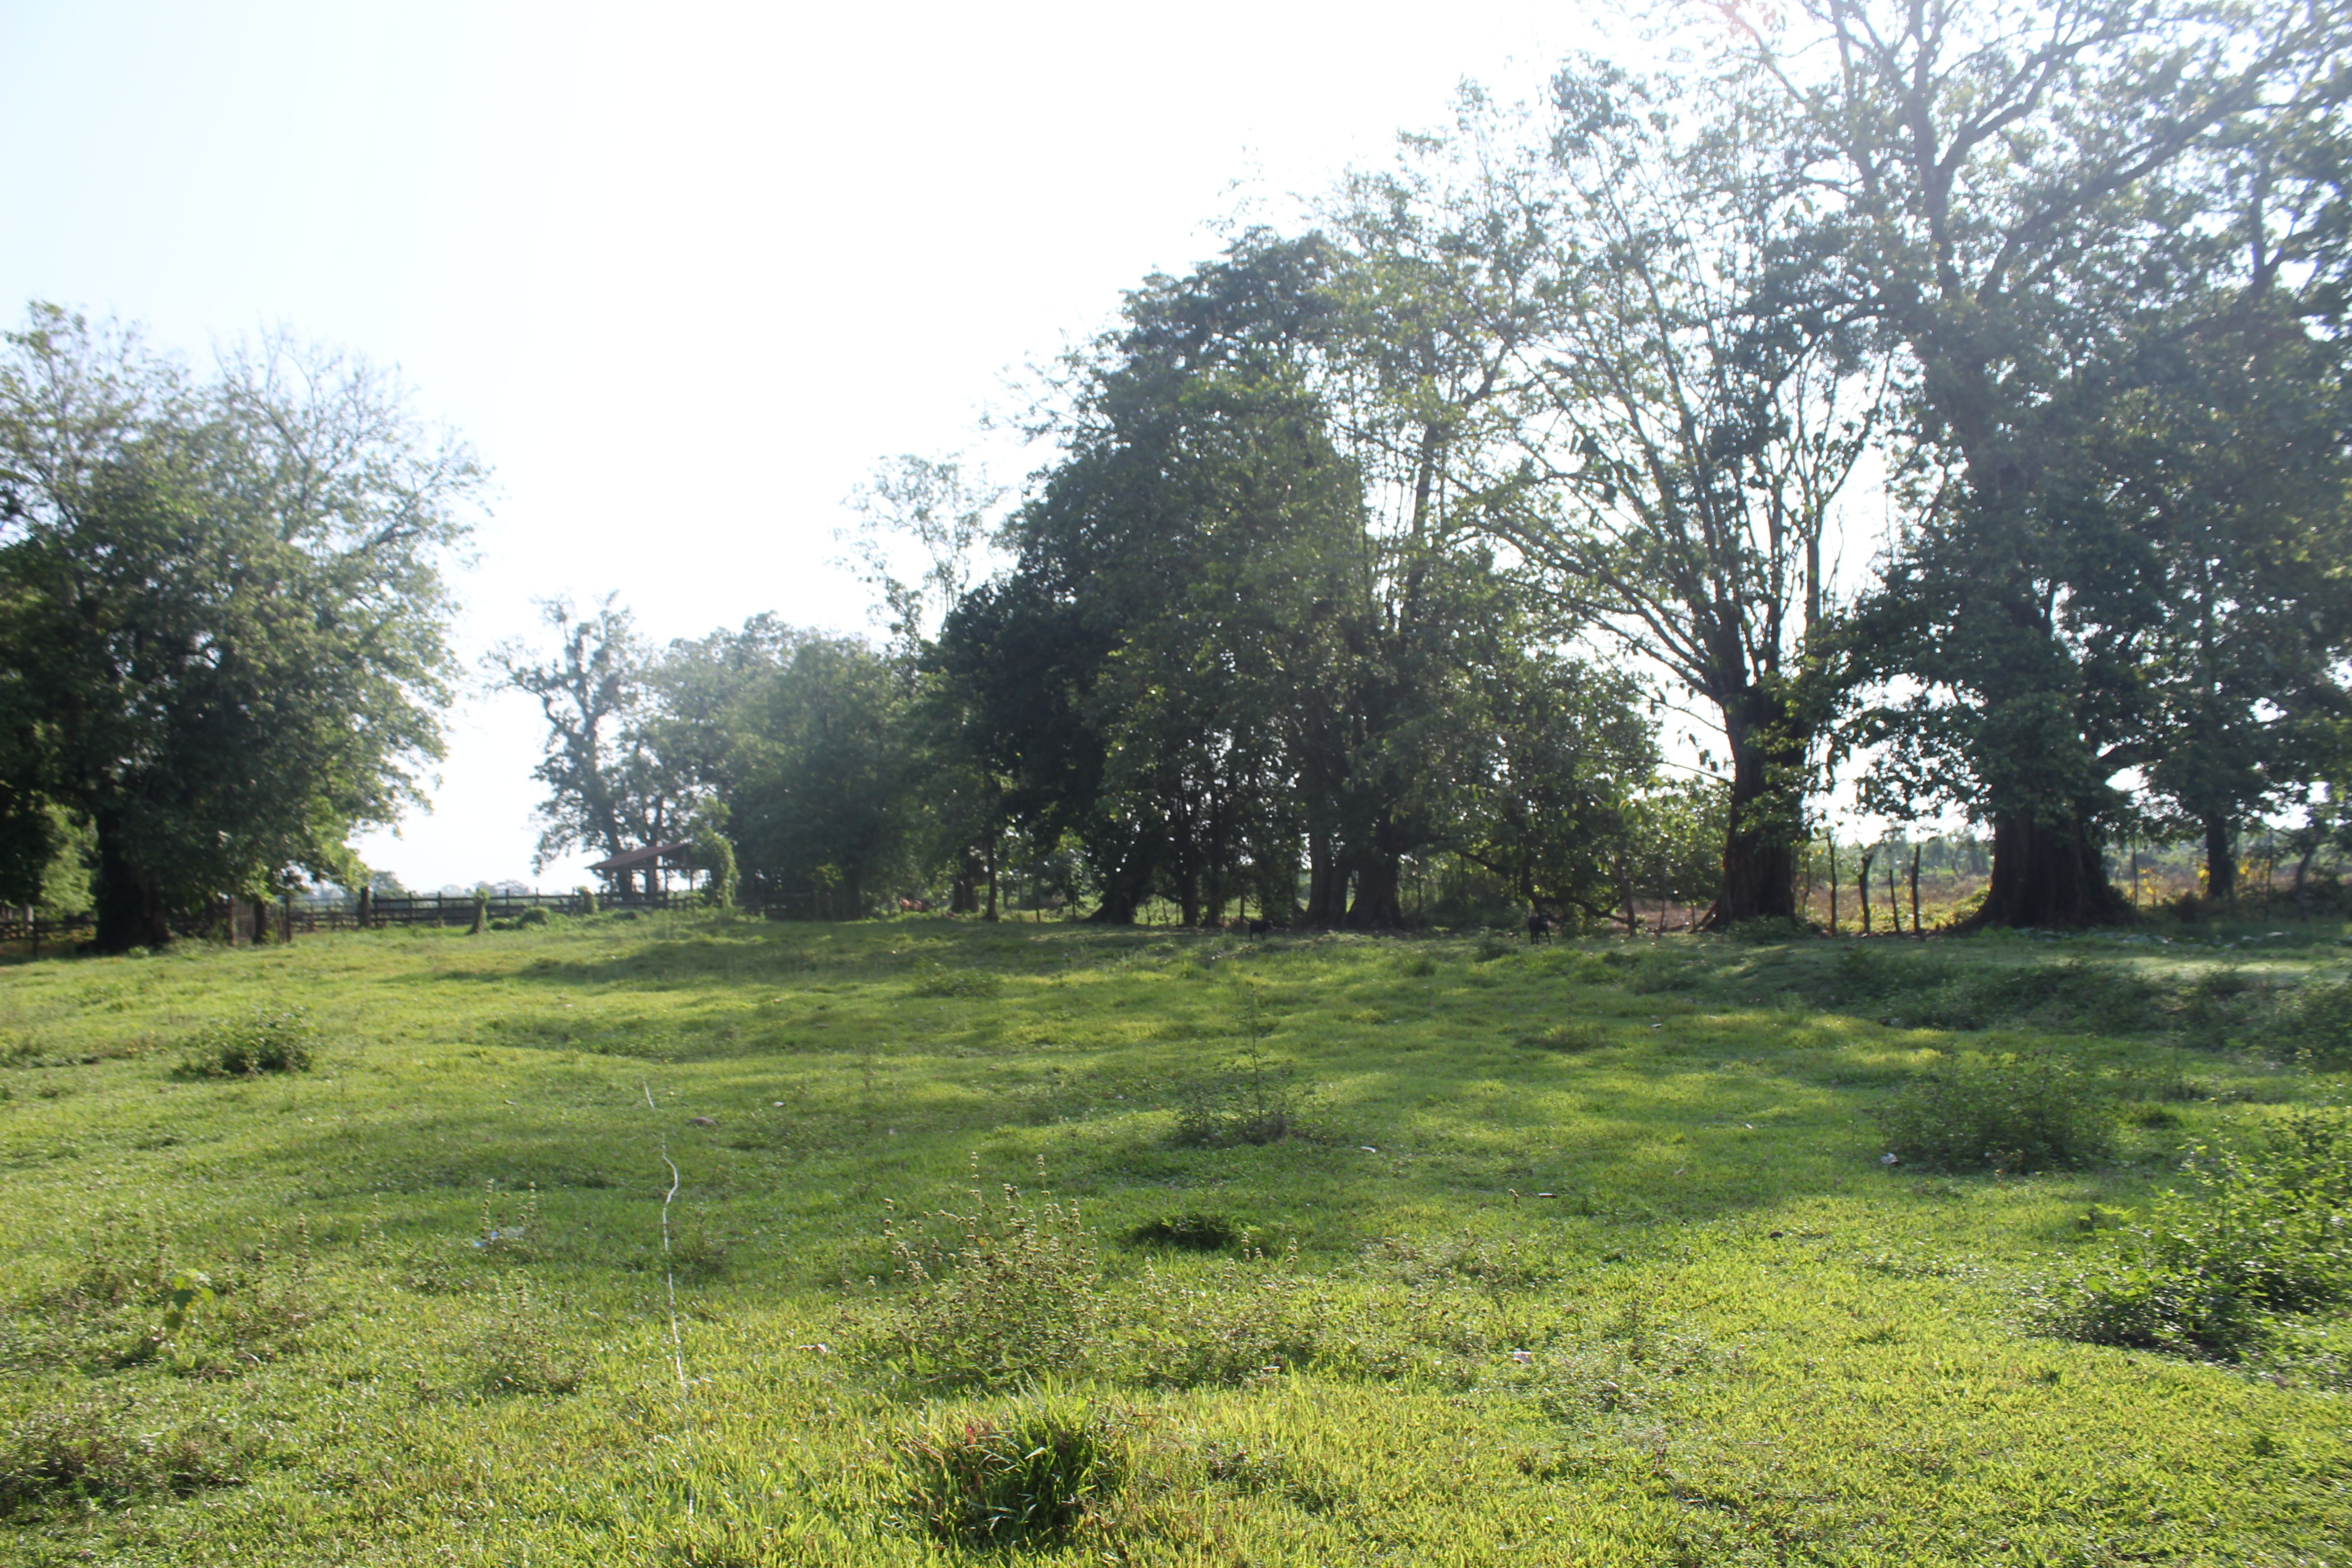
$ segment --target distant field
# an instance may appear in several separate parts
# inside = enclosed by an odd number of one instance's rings
[[[975,1555],[927,1526],[922,1455],[994,1418],[1079,1422],[1111,1458],[1066,1542],[1023,1553],[1045,1563],[2308,1563],[2345,1561],[2352,1526],[2344,1319],[2302,1319],[2293,1352],[2230,1365],[2048,1335],[2036,1307],[2108,1247],[2199,1141],[2244,1139],[2295,1107],[2343,1100],[2346,1056],[2273,1034],[2264,1005],[2345,974],[2339,924],[2153,938],[1761,945],[1684,937],[1528,946],[1497,937],[1290,939],[908,919],[845,927],[609,916],[476,937],[421,930],[0,968],[0,1563],[904,1563]],[[1879,1110],[1955,1055],[2049,1050],[2116,1131],[2085,1168],[2035,1174],[1885,1164]],[[207,1075],[257,1007],[305,1009],[316,1037],[309,1071]],[[669,1213],[677,1337],[663,1265],[665,1150],[681,1182]]]

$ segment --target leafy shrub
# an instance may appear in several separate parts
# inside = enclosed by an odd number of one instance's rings
[[[2047,1052],[1961,1059],[1924,1074],[1901,1091],[1879,1114],[1888,1151],[1906,1163],[1948,1170],[1990,1168],[2018,1173],[2080,1165],[2108,1155],[2113,1147],[2114,1109],[2079,1073]]]
[[[2174,1024],[2189,1044],[2208,1049],[2226,1048],[2232,1034],[2250,1024],[2259,1000],[2253,980],[2234,969],[2225,969],[2200,975],[2179,994],[2174,1008]]]
[[[2135,1033],[2156,1026],[2162,1017],[2164,997],[2157,986],[2126,966],[2073,960],[2061,963],[1971,966],[1956,963],[1943,954],[1897,944],[1856,943],[1843,948],[1822,979],[1811,988],[1816,1001],[1825,1005],[1885,1004],[1902,1025],[1971,1032],[2026,1018],[2105,1033]]]
[[[894,1448],[907,1509],[933,1536],[944,1542],[982,1549],[1059,1545],[1076,1537],[1128,1488],[1135,1471],[1133,1444],[1126,1424],[1116,1416],[1063,1398],[1036,1395],[1001,1415],[949,1415],[900,1436]]]
[[[253,1452],[251,1445],[222,1422],[207,1421],[183,1424],[163,1431],[152,1430],[152,1418],[128,1405],[90,1404],[32,1413],[0,1438],[0,1517],[48,1503],[120,1503],[139,1496],[159,1493],[186,1495],[209,1487],[238,1484]]]
[[[2073,1284],[2046,1310],[2059,1331],[2085,1341],[2236,1357],[2264,1337],[2262,1312],[2310,1312],[2352,1299],[2352,1117],[2336,1111],[2296,1113],[2241,1151],[2198,1150],[2188,1165],[2198,1193],[2169,1192],[2159,1199],[2149,1225],[2127,1229],[2115,1257]]]
[[[881,1324],[869,1347],[873,1356],[920,1386],[1003,1387],[1072,1369],[1087,1357],[1100,1311],[1099,1274],[1093,1233],[1083,1225],[1076,1204],[1028,1203],[1016,1187],[1005,1184],[997,1203],[973,1188],[969,1210],[928,1215],[952,1230],[952,1238],[942,1242],[893,1222],[885,1228],[897,1279],[910,1288],[908,1296]]]
[[[289,1005],[274,1008],[259,1006],[246,1015],[208,1024],[191,1038],[183,1071],[189,1076],[247,1076],[268,1072],[295,1072],[311,1068],[320,1034],[306,1009]]]
[[[1305,1512],[1326,1513],[1346,1501],[1349,1490],[1321,1464],[1303,1463],[1276,1448],[1230,1446],[1213,1439],[1203,1445],[1195,1458],[1203,1480],[1245,1496],[1278,1493]]]
[[[1187,1211],[1174,1215],[1158,1218],[1138,1226],[1129,1234],[1129,1239],[1137,1245],[1202,1252],[1219,1252],[1246,1245],[1250,1232],[1223,1215]]]

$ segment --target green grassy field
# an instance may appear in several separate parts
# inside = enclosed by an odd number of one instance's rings
[[[1288,939],[918,920],[836,927],[609,916],[525,931],[323,936],[283,949],[43,961],[0,969],[0,1186],[11,1233],[0,1264],[0,1563],[894,1564],[974,1554],[927,1528],[917,1455],[1026,1411],[1081,1423],[1107,1467],[1073,1534],[1025,1556],[1068,1563],[2320,1563],[2352,1558],[2352,1478],[2340,1318],[2298,1319],[2293,1348],[2235,1365],[2076,1342],[2044,1332],[2038,1307],[2169,1184],[2185,1152],[2342,1096],[2341,1057],[2273,1040],[2256,1002],[2343,974],[2337,926],[2256,939],[1761,944],[1682,938],[1527,947],[1493,938]],[[1885,1165],[1879,1109],[1958,1055],[2047,1050],[2114,1114],[2114,1142],[2084,1168],[2033,1174]],[[228,1077],[190,1070],[205,1029],[262,1006],[307,1008],[319,1034],[310,1071]]]

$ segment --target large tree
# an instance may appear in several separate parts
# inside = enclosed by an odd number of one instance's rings
[[[2162,564],[2097,541],[2115,515],[2085,508],[2071,487],[2092,433],[2126,391],[2148,301],[2179,288],[2157,269],[2179,235],[2226,216],[2190,199],[2233,151],[2299,120],[2335,112],[2345,31],[2337,13],[2297,0],[1801,0],[1791,16],[1755,16],[1734,52],[1735,94],[1762,89],[1775,101],[1792,183],[1814,204],[1827,284],[1902,346],[1922,485],[1916,524],[1871,620],[1881,670],[1920,694],[1880,708],[1883,731],[1910,756],[1898,795],[1925,789],[1991,821],[1995,863],[1981,921],[2028,925],[2104,919],[2116,905],[2101,864],[2102,821],[2117,801],[2110,780],[2138,755],[2132,653]]]
[[[0,793],[14,836],[44,819],[28,803],[58,805],[95,832],[97,944],[109,952],[168,942],[172,924],[221,894],[282,890],[299,875],[348,881],[360,874],[347,840],[359,825],[391,821],[416,797],[417,770],[439,755],[438,719],[452,672],[441,565],[466,531],[465,512],[481,476],[467,448],[417,424],[397,381],[362,363],[275,338],[224,356],[215,374],[202,378],[144,348],[136,334],[38,304],[0,356]]]
[[[1495,518],[1559,604],[1635,658],[1654,662],[1706,710],[1723,740],[1727,791],[1714,921],[1793,917],[1795,858],[1823,710],[1820,638],[1829,585],[1822,548],[1833,505],[1871,435],[1878,395],[1854,321],[1809,284],[1812,258],[1769,157],[1737,114],[1697,112],[1676,91],[1588,60],[1558,73],[1549,155],[1484,156],[1481,168],[1507,173],[1490,200],[1517,205],[1548,280],[1519,442],[1541,484],[1502,500]]]

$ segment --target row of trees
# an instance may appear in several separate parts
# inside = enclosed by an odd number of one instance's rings
[[[2300,806],[2310,846],[2343,829],[2352,622],[2346,22],[2305,0],[1736,0],[1693,11],[1699,66],[1665,80],[1574,59],[1531,110],[1465,94],[1454,125],[1340,183],[1295,232],[1251,231],[1191,274],[1146,279],[1108,330],[1045,377],[1026,428],[1051,454],[1010,508],[953,465],[905,459],[876,476],[856,541],[890,623],[880,646],[755,621],[656,653],[614,605],[551,612],[555,648],[505,647],[494,667],[546,709],[549,851],[724,835],[760,899],[836,915],[936,880],[977,908],[1010,873],[1123,921],[1153,898],[1202,921],[1236,905],[1328,924],[1391,925],[1430,864],[1473,868],[1501,894],[1606,914],[1656,877],[1709,887],[1717,922],[1790,915],[1820,792],[1840,772],[1884,817],[1965,816],[1993,846],[1983,921],[2032,924],[2103,920],[2118,908],[2102,853],[2115,834],[2203,838],[2212,893],[2227,897],[2243,824]],[[53,882],[61,853],[87,859],[105,946],[152,942],[204,898],[357,876],[347,837],[410,798],[452,678],[440,574],[479,479],[465,448],[416,425],[394,384],[364,366],[268,342],[199,378],[121,337],[41,308],[0,362],[0,898]],[[1703,722],[1710,782],[1668,787],[1658,773],[1662,712]]]
[[[1115,328],[1063,363],[1030,426],[1055,455],[992,535],[950,468],[905,463],[875,493],[930,564],[907,582],[879,571],[893,642],[865,656],[911,725],[933,850],[968,883],[1011,853],[1075,855],[1110,920],[1158,895],[1204,919],[1239,898],[1322,923],[1393,924],[1402,866],[1434,854],[1468,858],[1521,896],[1597,911],[1622,906],[1660,791],[1648,700],[1696,712],[1720,738],[1718,792],[1683,802],[1678,823],[1717,818],[1715,919],[1790,915],[1810,807],[1837,766],[1887,818],[1959,815],[1989,829],[1994,865],[1979,920],[2024,924],[2103,920],[2117,910],[2102,848],[2115,832],[2204,837],[2214,895],[2228,896],[2242,824],[2299,805],[2324,837],[2341,798],[2352,613],[2347,357],[2346,26],[2332,10],[2284,0],[1811,0],[1789,9],[1717,8],[1711,68],[1665,83],[1586,58],[1564,67],[1541,109],[1514,111],[1467,93],[1448,132],[1407,139],[1394,166],[1347,179],[1298,235],[1248,232],[1211,265],[1135,289]],[[754,810],[814,819],[741,784],[696,774],[747,845]],[[1869,583],[1833,581],[1839,546],[1877,553]],[[1874,500],[1895,526],[1866,537],[1855,521]],[[997,544],[997,571],[975,577],[972,545]]]

